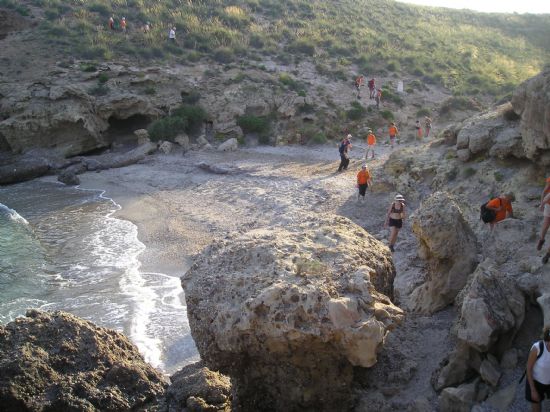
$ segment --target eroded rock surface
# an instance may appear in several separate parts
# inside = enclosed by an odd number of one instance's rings
[[[253,230],[240,236],[217,242],[200,255],[182,281],[185,290],[191,331],[202,358],[211,369],[219,370],[231,377],[237,405],[245,410],[346,410],[352,400],[353,366],[369,367],[374,364],[387,332],[402,318],[402,311],[390,302],[395,271],[388,248],[346,218],[330,216],[306,219],[296,226]]]
[[[164,393],[166,384],[161,374],[145,362],[135,346],[123,335],[115,331],[97,326],[64,312],[47,313],[36,310],[27,311],[27,316],[0,327],[0,403],[2,411],[69,411],[100,411],[153,410]]]

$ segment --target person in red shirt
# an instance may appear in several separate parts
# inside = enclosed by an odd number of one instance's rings
[[[368,86],[370,94],[369,96],[371,100],[375,98],[375,80],[376,79],[372,78],[368,81]]]
[[[122,30],[125,34],[127,27],[127,23],[125,17],[122,17],[120,24]]]
[[[496,198],[490,200],[487,204],[487,208],[495,211],[496,215],[495,219],[490,223],[491,230],[495,229],[494,228],[495,224],[505,219],[513,216],[513,212],[512,203],[515,199],[514,193],[507,193]]]
[[[358,194],[358,200],[365,200],[365,195],[367,187],[372,184],[372,181],[370,173],[366,164],[362,165],[362,169],[358,172],[357,177],[357,186],[359,191]]]

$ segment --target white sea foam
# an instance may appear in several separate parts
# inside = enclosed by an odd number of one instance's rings
[[[20,215],[14,210],[1,203],[0,204],[0,213],[4,214],[9,218],[14,221],[17,222],[27,225],[29,224],[27,220]]]

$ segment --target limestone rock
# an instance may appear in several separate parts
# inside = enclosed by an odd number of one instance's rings
[[[543,152],[550,149],[550,69],[547,69],[540,74],[526,81],[519,86],[514,93],[512,100],[512,105],[515,112],[521,116],[520,125],[523,147],[528,158],[534,160],[538,158]]]
[[[222,136],[225,138],[231,139],[233,138],[237,139],[242,138],[244,135],[242,128],[235,124],[228,124],[230,125],[226,125],[223,127],[219,127],[215,129],[217,135]]]
[[[189,136],[186,134],[185,133],[178,135],[173,141],[182,147],[184,152],[185,152],[189,151],[190,147],[190,143]]]
[[[32,310],[24,317],[5,325],[0,325],[0,403],[5,411],[25,410],[32,411],[55,410],[76,410],[89,411],[112,410],[145,410],[154,408],[158,399],[164,395],[166,384],[161,374],[145,362],[136,347],[124,336],[116,331],[100,327],[67,313],[59,312],[50,313]]]
[[[204,135],[202,135],[198,137],[196,141],[199,146],[201,147],[210,144]]]
[[[174,145],[172,142],[166,141],[162,141],[164,142],[161,142],[158,148],[159,151],[165,154],[169,154],[172,152]]]
[[[490,148],[489,155],[496,158],[504,159],[508,157],[525,158],[525,153],[523,148],[522,139],[519,128],[517,127],[509,127],[499,132],[496,136],[494,145]]]
[[[447,388],[442,391],[439,398],[439,410],[447,412],[470,412],[470,411],[476,400],[479,381],[477,378],[474,382],[461,385],[455,388]]]
[[[464,149],[459,149],[456,151],[457,157],[460,161],[465,162],[469,161],[471,157],[471,153],[472,154],[468,148]]]
[[[22,157],[12,161],[7,162],[0,166],[0,185],[12,184],[15,183],[33,179],[47,174],[51,168],[49,162],[41,158],[24,158]]]
[[[480,354],[463,342],[459,341],[456,348],[451,352],[440,370],[435,373],[432,379],[432,385],[436,391],[438,391],[444,388],[460,384],[474,375],[474,370],[478,370],[481,363]]]
[[[495,269],[493,261],[487,259],[476,268],[468,283],[457,300],[460,304],[460,315],[457,327],[457,337],[480,351],[487,352],[501,335],[511,336],[517,331],[523,322],[525,309],[525,298],[515,285],[514,280],[510,278],[504,273]]]
[[[80,184],[80,180],[77,175],[73,171],[67,170],[65,170],[58,175],[58,181],[63,183],[67,185],[78,185]]]
[[[479,372],[482,379],[489,384],[494,387],[496,387],[500,378],[502,374],[499,367],[498,362],[492,355],[488,355],[488,357],[482,361]]]
[[[217,372],[212,371],[205,367],[202,361],[184,367],[184,368],[170,377],[171,384],[167,390],[165,401],[166,405],[170,411],[181,411],[187,409],[195,411],[216,411],[231,412],[231,386],[229,378]]]
[[[237,139],[233,138],[231,138],[219,145],[218,148],[219,151],[234,151],[238,149],[238,143]]]
[[[139,129],[134,131],[134,135],[136,135],[138,144],[139,145],[146,143],[150,141],[150,137],[148,131],[145,129]]]
[[[182,280],[185,291],[191,330],[199,351],[207,366],[230,376],[238,404],[249,410],[273,409],[278,410],[312,409],[321,410],[346,410],[352,400],[350,392],[354,366],[370,367],[374,364],[387,332],[402,319],[402,311],[391,303],[392,285],[395,272],[389,251],[385,246],[346,218],[320,215],[314,218],[304,218],[299,225],[256,229],[237,237],[216,242],[199,256]]]
[[[419,254],[428,260],[430,271],[426,282],[413,291],[411,298],[415,310],[423,312],[432,313],[452,303],[457,295],[466,284],[468,276],[473,270],[477,262],[477,238],[466,221],[460,208],[454,198],[446,192],[436,192],[424,201],[411,218],[413,232],[419,241],[421,250]]]

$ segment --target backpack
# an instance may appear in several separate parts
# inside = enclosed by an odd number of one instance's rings
[[[346,146],[345,142],[342,142],[339,147],[339,153],[344,155]]]
[[[544,350],[544,346],[543,348],[544,342],[542,341],[543,340],[539,341],[538,340],[539,352],[536,359],[538,360],[542,355]],[[525,377],[526,375],[526,370],[525,370],[521,378],[520,377],[519,383],[521,383]]]
[[[480,218],[484,223],[488,223],[493,222],[496,218],[496,211],[493,210],[487,207],[489,201],[481,205],[480,210]],[[501,204],[502,206],[502,202],[501,200]]]

